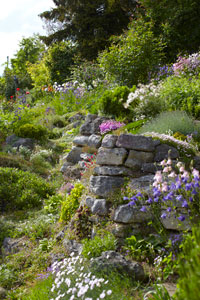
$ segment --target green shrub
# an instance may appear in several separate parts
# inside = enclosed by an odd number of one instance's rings
[[[141,20],[137,20],[130,23],[128,31],[118,37],[113,37],[113,43],[109,49],[101,53],[99,57],[99,61],[101,66],[105,72],[107,72],[108,76],[112,80],[120,85],[125,85],[130,86],[138,84],[140,82],[144,83],[148,81],[148,73],[154,69],[163,59],[163,54],[164,44],[160,37],[155,37],[152,30],[152,24],[143,22]]]
[[[47,183],[41,178],[29,172],[24,172],[24,171],[11,168],[0,168],[0,183],[1,181],[0,190],[0,206],[1,210],[16,209],[24,209],[36,207],[41,206],[43,199],[47,197],[48,193],[50,195],[54,194],[54,187]]]
[[[126,117],[130,116],[130,110],[125,108],[123,104],[127,101],[128,94],[132,91],[132,92],[136,89],[135,85],[132,89],[130,89],[126,86],[119,86],[121,87],[117,87],[113,90],[109,90],[105,91],[103,95],[99,100],[99,106],[101,111],[105,114],[110,115],[114,115],[117,117],[122,117],[126,116]]]
[[[21,297],[23,298],[20,299],[25,300],[49,300],[51,297],[52,296],[51,289],[53,282],[53,276],[51,275],[46,278],[44,273],[44,279],[42,280],[38,280],[35,285],[31,289],[27,295]]]
[[[95,237],[91,240],[87,239],[83,240],[83,247],[82,254],[84,257],[89,259],[93,257],[97,257],[101,255],[102,252],[110,250],[115,250],[116,248],[116,241],[115,237],[112,233],[104,231],[99,231]]]
[[[47,130],[44,126],[31,124],[25,124],[16,129],[15,133],[20,137],[27,138],[32,138],[38,140],[44,139],[47,135],[48,134]]]
[[[170,76],[163,82],[162,87],[161,87],[159,92],[160,96],[161,99],[165,101],[168,108],[168,109],[173,110],[183,110],[196,117],[200,117],[200,91],[199,87],[200,83],[200,78],[191,77],[191,78],[186,77],[182,76]]]
[[[0,167],[19,168],[17,169],[27,170],[29,166],[29,163],[28,163],[23,159],[20,157],[16,155],[16,156],[11,155],[6,153],[0,152]]]
[[[168,133],[169,131],[174,133],[177,132],[181,133],[185,135],[193,133],[199,130],[197,126],[194,123],[192,118],[188,116],[185,112],[179,111],[173,111],[169,112],[164,112],[160,114],[154,119],[153,119],[145,124],[139,131],[139,133],[150,132],[164,133]]]
[[[60,221],[69,221],[79,206],[80,202],[79,203],[80,198],[82,195],[85,188],[81,183],[76,183],[71,191],[70,195],[67,196],[65,201],[62,204],[60,217]]]

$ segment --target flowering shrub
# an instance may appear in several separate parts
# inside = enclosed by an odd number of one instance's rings
[[[125,108],[128,108],[133,110],[135,116],[139,118],[150,117],[154,116],[159,113],[163,110],[165,109],[164,101],[161,101],[159,97],[160,95],[160,90],[162,86],[162,82],[157,85],[152,82],[151,83],[146,85],[142,84],[138,84],[138,88],[133,92],[129,93],[126,103],[124,105]]]
[[[200,61],[200,53],[195,53],[188,56],[189,57],[183,56],[185,57],[179,56],[177,62],[173,64],[173,69],[174,73],[176,76],[185,75],[196,75],[199,73]]]
[[[100,133],[103,134],[104,134],[112,130],[115,130],[125,125],[126,124],[122,123],[112,120],[108,120],[110,121],[103,122],[99,127],[100,129]]]
[[[192,169],[190,173],[186,170],[183,163],[179,162],[175,165],[178,170],[178,174],[176,174],[172,167],[172,163],[171,159],[161,161],[161,166],[163,167],[163,171],[157,171],[154,177],[154,181],[153,185],[152,194],[146,201],[145,197],[142,194],[131,197],[129,204],[130,206],[137,205],[143,203],[142,207],[139,209],[145,213],[148,209],[153,209],[153,210],[157,208],[157,213],[162,207],[162,212],[160,216],[160,220],[165,219],[169,217],[173,217],[180,223],[186,220],[192,224],[195,223],[200,214],[200,206],[199,202],[200,190],[200,178],[199,173],[196,169]]]

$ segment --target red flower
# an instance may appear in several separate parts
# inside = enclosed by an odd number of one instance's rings
[[[29,90],[28,92],[27,90],[26,94],[30,94]]]
[[[13,99],[13,96],[10,96],[11,99]]]
[[[18,91],[21,89],[19,88],[15,89]]]

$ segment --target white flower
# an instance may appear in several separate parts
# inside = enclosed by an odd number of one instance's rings
[[[111,295],[112,294],[112,290],[108,290],[107,293],[107,295]]]
[[[101,300],[102,299],[105,298],[106,295],[104,290],[100,295]]]

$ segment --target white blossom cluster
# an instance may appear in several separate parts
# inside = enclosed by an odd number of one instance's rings
[[[61,85],[56,82],[54,83],[53,87],[54,91],[60,93],[64,93],[64,94],[68,92],[69,91],[71,91],[80,98],[81,97],[85,94],[86,90],[84,84],[79,84],[78,81],[71,81],[64,83]]]
[[[70,258],[67,258],[60,262],[55,262],[52,266],[52,273],[55,274],[55,279],[50,292],[57,295],[49,300],[57,300],[64,299],[73,300],[77,299],[88,300],[93,300],[110,299],[110,295],[112,294],[112,290],[108,289],[105,287],[109,282],[103,278],[98,278],[86,269],[84,265],[84,259],[79,256],[74,256],[74,253],[72,253]]]
[[[128,108],[130,104],[136,101],[139,102],[143,101],[149,97],[153,96],[154,97],[158,97],[159,95],[159,91],[161,87],[162,83],[161,81],[158,85],[155,85],[152,81],[149,85],[139,84],[137,89],[133,92],[129,93],[126,103],[124,105],[125,108]]]

